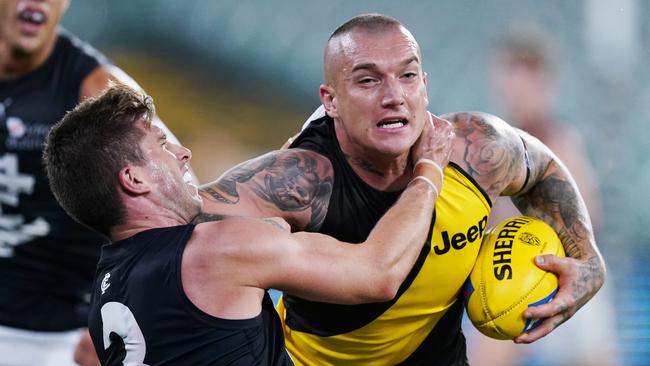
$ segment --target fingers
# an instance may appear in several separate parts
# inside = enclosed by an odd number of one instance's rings
[[[426,158],[437,162],[440,166],[444,167],[447,163],[451,150],[451,146],[453,135],[453,129],[450,122],[439,118],[429,113],[430,118],[426,118],[423,130],[418,140],[412,150],[414,160],[421,158]]]
[[[553,273],[557,275],[560,289],[553,300],[546,304],[541,305],[528,308],[523,315],[525,319],[545,319],[538,327],[518,337],[513,341],[516,343],[531,343],[545,336],[571,317],[577,311],[578,307],[575,298],[576,295],[572,289],[576,281],[575,270],[576,266],[579,265],[575,259],[560,257],[553,255],[543,255],[535,258],[536,265],[542,269]]]
[[[546,304],[531,307],[526,310],[523,315],[525,319],[539,319],[551,317],[560,314],[569,312],[572,307],[573,302],[568,291],[564,291],[560,290],[552,301]]]
[[[569,271],[571,265],[570,263],[571,259],[564,257],[559,257],[552,254],[548,254],[546,255],[542,255],[535,257],[535,264],[541,269],[555,273],[556,275],[564,273]]]
[[[529,332],[523,334],[514,339],[514,342],[520,344],[526,344],[531,343],[547,335],[561,324],[568,319],[562,314],[558,314],[558,315],[545,319],[539,326]]]
[[[447,120],[440,118],[432,113],[429,112],[431,122],[436,130],[437,129],[453,130],[451,123]]]

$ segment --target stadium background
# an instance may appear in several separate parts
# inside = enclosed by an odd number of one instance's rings
[[[236,163],[279,146],[294,133],[318,103],[318,86],[322,81],[322,49],[331,31],[350,17],[365,12],[381,12],[398,18],[412,31],[422,47],[431,111],[439,113],[457,110],[480,110],[500,114],[487,78],[490,52],[497,37],[509,28],[523,24],[535,24],[555,40],[560,56],[559,112],[565,122],[575,125],[583,135],[598,174],[604,209],[604,225],[598,233],[597,240],[607,260],[616,314],[616,329],[611,340],[620,344],[624,365],[650,365],[650,231],[650,157],[650,2],[631,0],[536,1],[532,0],[377,1],[221,0],[134,0],[128,1],[86,0],[72,2],[62,25],[98,47],[137,80],[154,97],[160,116],[194,154],[193,165],[201,182],[212,180]]]

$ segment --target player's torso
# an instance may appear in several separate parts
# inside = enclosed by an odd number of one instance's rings
[[[287,346],[297,364],[314,365],[373,365],[416,364],[424,358],[432,362],[444,359],[450,354],[456,355],[448,363],[456,362],[455,358],[464,358],[464,340],[460,332],[461,309],[458,300],[459,291],[470,272],[478,253],[490,208],[490,202],[472,180],[458,167],[452,164],[445,169],[444,187],[436,203],[433,224],[427,244],[394,300],[386,303],[345,306],[311,302],[286,296],[278,306],[284,322]],[[397,194],[388,194],[372,190],[346,168],[342,157],[328,156],[335,166],[334,189],[327,216],[321,231],[347,241],[356,242],[364,240],[379,218],[397,198]],[[335,149],[329,152],[321,150],[324,155],[337,153]],[[419,348],[429,348],[425,353]]]
[[[31,73],[16,80],[0,81],[0,178],[1,193],[0,198],[0,324],[35,330],[64,330],[77,328],[86,323],[87,311],[83,298],[89,289],[99,253],[99,246],[105,239],[76,223],[60,208],[49,189],[42,162],[42,148],[49,129],[78,103],[81,81],[100,64],[99,58],[87,54],[86,46],[64,32],[56,44],[53,52],[43,65]]]
[[[192,304],[183,291],[181,276],[182,253],[195,228],[191,224],[175,227],[155,229],[140,233],[131,238],[103,248],[96,281],[93,287],[89,327],[94,343],[105,346],[97,350],[104,363],[109,365],[136,364],[159,365],[291,365],[282,341],[280,324],[268,293],[264,298],[260,315],[250,319],[236,320],[220,319],[205,313]]]

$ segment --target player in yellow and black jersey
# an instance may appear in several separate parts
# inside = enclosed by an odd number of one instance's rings
[[[515,342],[528,343],[543,337],[569,318],[598,291],[605,279],[604,262],[596,246],[588,213],[571,175],[550,150],[536,139],[487,113],[467,112],[442,115],[452,123],[456,132],[450,162],[444,172],[444,185],[437,202],[428,243],[394,299],[388,302],[349,306],[312,302],[286,294],[279,307],[288,349],[297,365],[467,365],[465,341],[460,328],[462,305],[458,298],[463,283],[474,263],[492,202],[500,195],[510,196],[523,214],[542,218],[560,234],[568,258],[546,256],[538,265],[557,274],[563,284],[555,299],[548,304],[526,310],[527,318],[547,318],[538,328],[517,338]],[[319,90],[324,112],[311,118],[309,124],[288,149],[272,152],[231,169],[216,181],[202,187],[206,220],[212,213],[283,217],[296,230],[319,231],[349,242],[363,241],[372,226],[406,186],[413,168],[409,162],[409,152],[429,119],[426,76],[423,70],[419,45],[410,32],[394,18],[376,14],[356,16],[338,28],[329,39],[325,52],[325,81]]]

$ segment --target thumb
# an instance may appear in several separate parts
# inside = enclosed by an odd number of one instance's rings
[[[558,273],[562,271],[563,263],[562,258],[552,254],[548,254],[546,255],[542,255],[535,257],[534,261],[537,266],[542,269],[548,271],[555,273]]]

